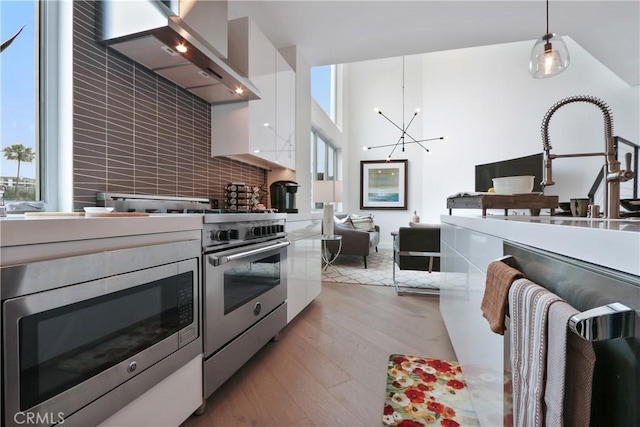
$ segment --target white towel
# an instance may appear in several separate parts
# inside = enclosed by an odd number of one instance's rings
[[[518,279],[512,285],[509,292],[509,305],[512,323],[511,357],[513,384],[513,424],[517,427],[545,426],[544,394],[545,390],[545,377],[547,353],[547,321],[548,311],[551,304],[562,299],[527,279]]]

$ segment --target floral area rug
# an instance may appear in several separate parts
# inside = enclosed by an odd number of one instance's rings
[[[451,362],[435,359],[408,356],[395,354],[390,356],[388,366],[386,397],[383,416],[383,426],[415,427],[432,425],[448,427],[467,426],[479,426],[460,367],[456,362]]]

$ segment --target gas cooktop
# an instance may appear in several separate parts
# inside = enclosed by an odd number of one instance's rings
[[[161,214],[237,214],[274,213],[273,209],[256,210],[224,209],[212,208],[210,200],[205,198],[195,198],[164,196],[142,195],[100,192],[96,196],[97,206],[106,207],[113,207],[115,212],[139,212]]]

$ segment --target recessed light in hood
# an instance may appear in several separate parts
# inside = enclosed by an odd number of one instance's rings
[[[111,48],[161,75],[212,104],[219,104],[246,101],[260,98],[259,92],[248,79],[242,76],[229,64],[209,49],[207,42],[200,38],[179,16],[160,2],[151,0],[133,1],[107,0],[100,2],[102,19],[102,39]]]

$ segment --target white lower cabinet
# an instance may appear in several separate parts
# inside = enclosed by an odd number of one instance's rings
[[[287,219],[286,226],[286,231],[291,244],[288,249],[287,260],[287,321],[289,322],[319,295],[321,290],[321,217],[297,220],[295,215],[289,215],[295,219]]]
[[[481,425],[486,426],[503,425],[503,390],[504,386],[503,363],[503,337],[492,332],[486,320],[482,315],[480,307],[484,292],[487,266],[492,261],[503,255],[503,239],[448,224],[443,221],[442,228],[442,261],[443,283],[441,287],[440,310],[457,357],[461,365],[471,396],[472,402]]]

